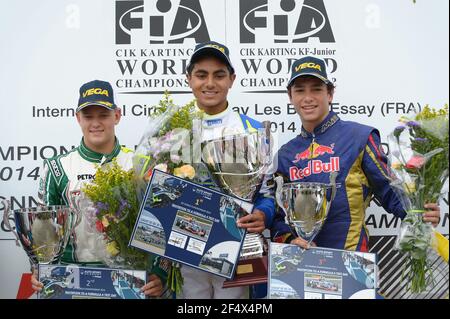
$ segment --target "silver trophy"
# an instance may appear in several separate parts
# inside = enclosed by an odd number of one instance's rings
[[[272,161],[272,155],[270,130],[266,127],[265,128],[242,134],[227,135],[223,133],[221,138],[208,141],[202,144],[202,160],[206,165],[212,178],[221,190],[244,201],[254,202],[261,188]],[[267,282],[267,258],[263,257],[267,245],[264,238],[258,234],[247,234],[244,239],[239,262],[234,279],[225,282],[224,287],[246,286],[252,284]]]
[[[77,247],[76,256],[79,261],[88,262],[95,262],[102,261],[109,265],[112,265],[111,257],[106,248],[107,246],[107,241],[103,232],[97,229],[96,223],[98,222],[97,211],[92,201],[81,189],[76,189],[69,192],[68,201],[69,205],[79,217],[74,228],[73,244]],[[118,221],[122,221],[123,219],[118,219]]]
[[[220,138],[208,141],[203,143],[202,152],[202,159],[208,168],[211,176],[215,182],[223,191],[240,199],[246,201],[254,201],[263,183],[266,174],[271,164],[272,160],[270,142],[270,136],[266,129],[260,129],[253,132],[236,135],[224,136]]]
[[[16,243],[19,247],[19,241],[33,265],[42,264],[48,264],[57,262],[63,253],[78,218],[76,213],[69,206],[40,206],[29,208],[15,210],[11,211],[9,202],[5,200],[3,202],[5,208],[4,211],[3,221],[6,228],[12,231],[17,239]],[[15,230],[10,223],[10,219],[14,220]]]
[[[326,219],[332,203],[336,194],[336,172],[330,173],[330,184],[301,182],[287,183],[283,184],[283,177],[278,175],[275,179],[277,185],[276,196],[277,203],[285,213],[288,224],[296,231],[298,235],[309,243],[311,243],[322,227]],[[331,188],[331,196],[329,201],[327,198],[327,190]]]

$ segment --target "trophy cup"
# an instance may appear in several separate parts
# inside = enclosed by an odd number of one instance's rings
[[[226,136],[203,143],[202,150],[202,159],[209,171],[212,178],[219,187],[226,193],[248,202],[254,202],[264,181],[265,176],[272,162],[270,135],[268,128],[264,128],[248,133]],[[244,239],[243,246],[234,279],[225,281],[223,287],[233,287],[267,282],[267,245],[263,236],[259,234],[247,234]]]
[[[204,142],[202,149],[202,159],[208,168],[211,176],[215,182],[223,191],[240,199],[246,201],[254,201],[260,189],[267,171],[272,161],[270,143],[268,143],[270,137],[266,129],[259,129],[254,132],[228,136]]]
[[[69,206],[40,206],[29,208],[15,210],[11,211],[9,202],[6,200],[2,200],[5,208],[3,219],[4,224],[7,229],[13,232],[16,238],[16,243],[18,247],[20,242],[30,261],[33,266],[40,264],[50,264],[58,261],[63,253],[69,238],[78,220],[78,216]],[[15,229],[10,225],[10,218],[14,219]]]
[[[96,215],[97,211],[93,203],[83,191],[79,187],[75,187],[75,190],[69,192],[68,201],[69,205],[79,217],[74,229],[74,235],[73,242],[77,248],[77,258],[84,262],[103,262],[111,268],[126,268],[125,264],[122,261],[119,265],[120,256],[112,256],[107,251],[107,241],[103,232],[97,229],[96,223],[99,221]],[[124,220],[121,217],[118,222]]]
[[[276,177],[275,181],[277,185],[276,196],[277,203],[285,213],[288,224],[297,232],[297,235],[304,239],[309,243],[311,243],[320,230],[327,217],[331,204],[336,194],[336,181],[337,173],[333,171],[330,175],[330,184],[302,182],[290,183],[283,184],[283,176]],[[327,190],[331,188],[331,196],[329,200],[327,198]]]

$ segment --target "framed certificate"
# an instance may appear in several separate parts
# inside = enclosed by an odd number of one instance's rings
[[[147,280],[147,271],[137,270],[114,269],[91,267],[80,267],[76,265],[49,265],[39,264],[38,271],[38,280],[44,284],[43,290],[38,294],[38,299],[145,299],[145,295],[139,291],[146,284]]]
[[[300,246],[276,243],[270,243],[269,256],[269,275],[268,298],[277,299],[376,299],[377,277],[376,254],[323,248],[312,248],[308,250],[302,250]]]
[[[130,246],[144,250],[199,269],[227,278],[232,278],[234,274],[236,265],[246,231],[236,226],[236,220],[241,217],[252,212],[253,204],[165,173],[155,169],[147,189],[130,241]]]

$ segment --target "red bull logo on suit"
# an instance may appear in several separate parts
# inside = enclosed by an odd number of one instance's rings
[[[294,181],[302,179],[313,174],[318,174],[325,173],[336,172],[340,170],[340,157],[331,157],[329,162],[324,162],[321,160],[317,160],[309,161],[306,167],[302,168],[292,166],[289,171],[290,175],[290,180]],[[334,143],[329,146],[323,145],[313,142],[307,149],[300,153],[296,154],[295,158],[292,162],[296,164],[302,161],[307,160],[314,159],[327,154],[334,155]]]
[[[290,180],[293,181],[299,180],[314,174],[318,174],[325,173],[336,172],[340,170],[340,157],[331,157],[329,162],[322,162],[321,160],[317,160],[309,161],[305,168],[301,168],[293,166],[289,168]]]
[[[316,158],[323,155],[328,154],[333,155],[334,153],[334,143],[329,146],[321,145],[315,142],[313,142],[306,150],[296,155],[294,160],[293,163],[297,163],[303,160],[312,159]]]

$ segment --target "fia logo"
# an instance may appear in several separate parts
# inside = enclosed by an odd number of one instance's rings
[[[255,43],[259,39],[267,39],[269,32],[273,34],[273,39],[274,43],[307,43],[310,38],[318,38],[321,43],[334,43],[335,39],[333,33],[323,0],[240,0],[240,43]]]
[[[210,41],[208,29],[204,17],[201,5],[199,0],[153,0],[149,1],[139,0],[128,1],[120,0],[116,0],[116,44],[131,44],[133,33],[139,30],[149,30],[148,35],[149,44],[180,43],[184,43],[184,39],[191,38],[197,43]]]

